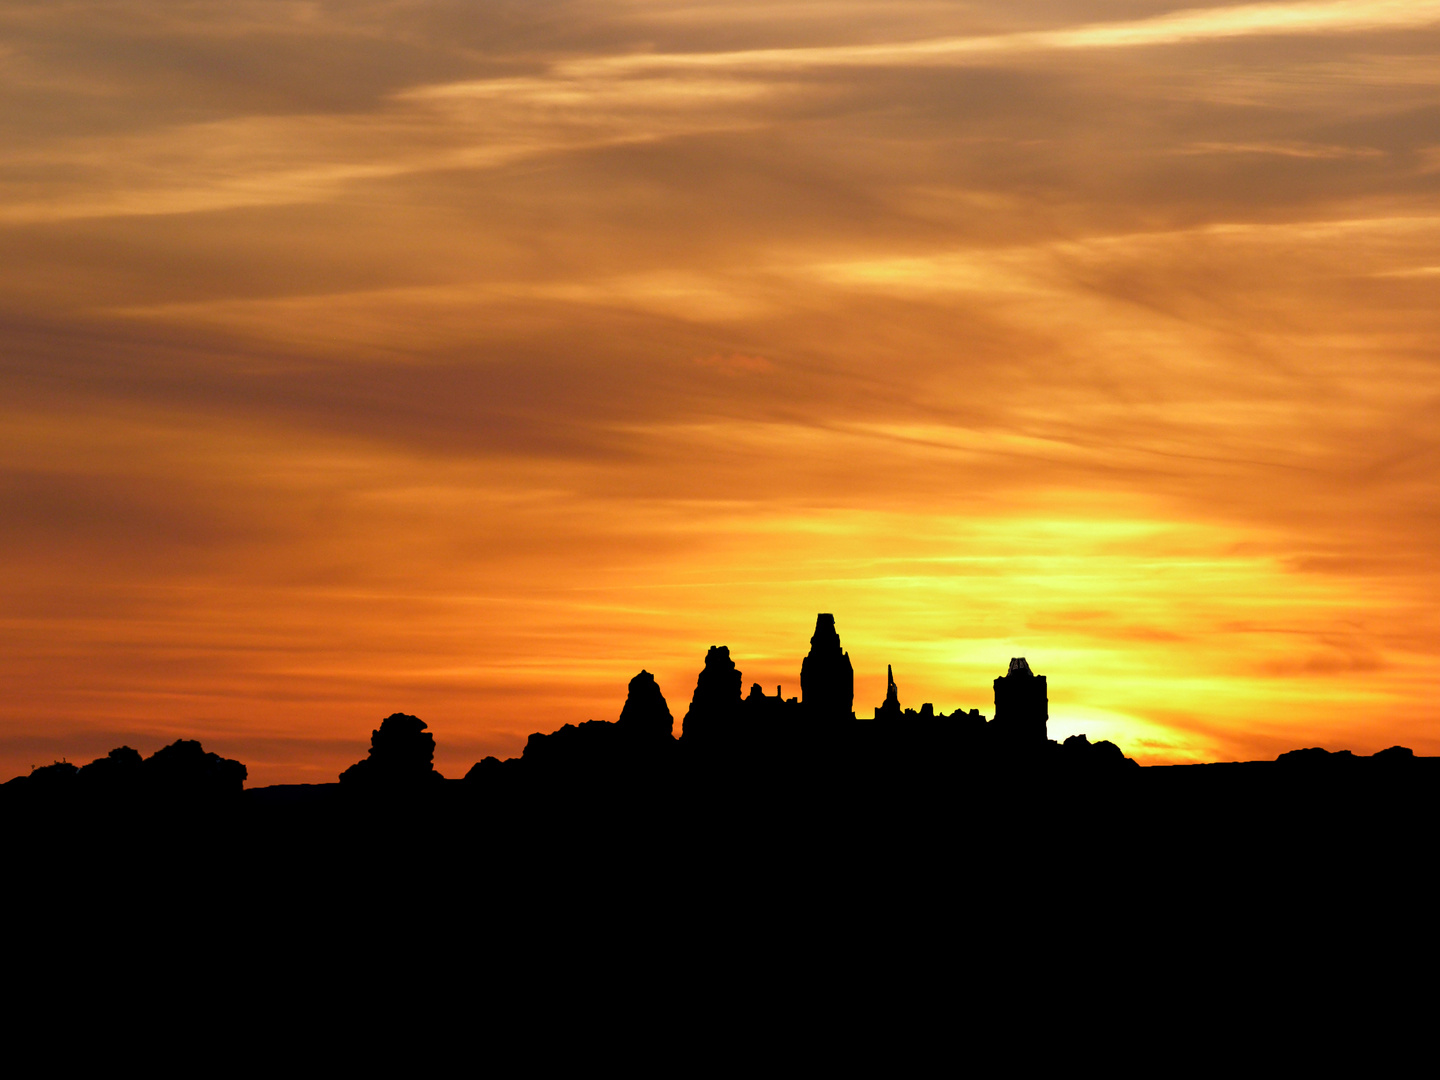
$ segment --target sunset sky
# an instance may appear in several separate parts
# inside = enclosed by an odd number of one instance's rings
[[[992,710],[991,682],[1018,655],[1050,679],[1052,737],[1110,738],[1141,763],[1267,758],[1304,744],[1369,753],[1393,744],[1440,751],[1440,0],[1331,0],[1185,7],[1162,0],[728,0],[0,1],[0,781],[61,757],[81,763],[125,742],[146,754],[182,736],[248,764],[251,784],[333,780],[389,712],[415,712],[435,731],[440,771],[458,777],[482,755],[518,755],[528,732],[617,716],[631,675],[654,671],[679,726],[708,645],[728,644],[745,679],[795,695],[816,612],[832,612],[856,670],[856,712],[870,716],[893,663],[903,705]]]

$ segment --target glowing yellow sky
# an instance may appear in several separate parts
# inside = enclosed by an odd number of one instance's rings
[[[0,1],[0,780],[61,756],[84,761],[124,742],[146,752],[183,735],[249,764],[252,783],[333,779],[390,711],[416,712],[436,731],[441,771],[457,776],[483,754],[517,754],[528,732],[618,713],[629,677],[653,670],[679,721],[709,644],[729,644],[745,679],[794,692],[816,612],[831,611],[855,664],[858,712],[880,703],[890,662],[906,705],[991,709],[990,681],[1020,654],[1051,681],[1051,734],[1112,738],[1142,762],[1268,757],[1298,745],[1440,754],[1440,453],[1440,0],[1330,0],[1190,7],[1148,0],[725,3],[589,2]]]

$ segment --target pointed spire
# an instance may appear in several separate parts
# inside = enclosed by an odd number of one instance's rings
[[[875,710],[875,720],[897,720],[901,718],[902,714],[898,696],[898,689],[893,676],[893,666],[887,664],[887,694],[884,704]]]

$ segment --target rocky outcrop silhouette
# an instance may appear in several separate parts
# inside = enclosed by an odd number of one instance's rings
[[[673,738],[673,719],[665,699],[653,675],[643,669],[629,683],[626,700],[618,721],[619,728],[626,737],[639,742],[669,739]]]
[[[850,658],[842,649],[833,614],[818,614],[809,654],[803,660],[801,670],[801,700],[807,712],[818,723],[838,723],[853,720],[854,676]]]
[[[197,740],[177,740],[144,760],[141,765],[143,783],[150,797],[176,801],[221,801],[240,797],[248,773],[245,764],[204,750]],[[122,774],[132,760],[121,748],[109,756],[117,762],[113,776]]]
[[[1165,925],[1209,926],[1226,909],[1263,924],[1255,944],[1269,957],[1275,927],[1345,889],[1305,938],[1320,964],[1330,964],[1356,897],[1379,897],[1383,917],[1420,926],[1430,875],[1440,764],[1393,748],[1371,758],[1313,751],[1279,761],[1140,769],[1109,742],[1011,743],[1001,724],[1026,714],[1004,695],[1018,671],[999,680],[998,723],[972,709],[906,708],[892,668],[877,720],[827,717],[775,686],[753,686],[715,741],[693,738],[708,703],[733,703],[736,659],[700,647],[684,738],[676,741],[660,685],[646,672],[631,680],[623,710],[617,681],[614,722],[590,722],[531,737],[522,756],[479,761],[464,781],[444,782],[434,770],[435,741],[416,717],[395,713],[371,734],[371,754],[336,784],[253,789],[198,813],[195,798],[83,797],[82,788],[145,778],[161,765],[204,776],[214,763],[196,744],[158,755],[148,771],[123,749],[84,768],[49,766],[0,789],[0,816],[15,874],[6,899],[62,914],[49,938],[63,941],[103,917],[141,944],[121,961],[102,953],[105,973],[154,970],[155,941],[172,942],[177,957],[157,970],[187,974],[199,960],[227,984],[260,970],[244,1001],[265,1001],[280,979],[310,986],[285,966],[307,956],[360,986],[451,987],[453,971],[416,977],[413,958],[440,955],[426,944],[447,927],[464,928],[459,961],[443,950],[446,966],[534,1002],[580,967],[607,985],[650,949],[637,971],[708,970],[729,955],[779,956],[808,934],[812,956],[797,961],[827,982],[848,986],[855,934],[879,963],[874,985],[894,983],[894,955],[920,957],[907,981],[924,989],[936,966],[966,971],[981,947],[1004,953],[997,970],[1046,977],[1045,961],[1026,960],[1025,943],[1063,971],[1135,973],[1125,941],[1137,912],[1156,911]],[[174,934],[172,921],[190,911],[198,927],[234,928],[250,937],[215,960],[204,933]],[[505,950],[534,983],[489,978]],[[1074,937],[1093,939],[1096,956],[1075,966],[1061,949]],[[87,975],[65,963],[57,1002]],[[18,936],[36,936],[33,910],[11,920]],[[1094,933],[1099,911],[1121,912],[1115,928]],[[250,942],[284,942],[267,959]],[[316,934],[330,934],[329,953],[313,951]]]
[[[348,789],[361,793],[404,792],[420,791],[445,778],[434,769],[435,741],[425,722],[410,714],[394,713],[384,719],[379,728],[372,731],[371,747],[366,758],[351,766],[339,775],[340,783]]]
[[[520,759],[510,759],[502,760],[492,755],[484,758],[474,764],[466,773],[463,779],[468,785],[495,784],[503,783],[507,773],[520,763]]]
[[[142,787],[145,773],[140,753],[127,745],[111,750],[106,757],[96,759],[80,769],[78,779],[86,793],[100,797],[123,797],[135,794]]]
[[[672,714],[654,676],[644,669],[629,682],[626,700],[617,722],[591,720],[577,725],[568,724],[549,734],[536,732],[530,735],[520,759],[526,773],[533,775],[563,773],[576,777],[582,775],[596,776],[605,771],[615,772],[632,768],[649,769],[666,760],[675,747]],[[478,768],[473,771],[475,781],[483,780],[487,772]],[[492,769],[491,775],[500,775]]]
[[[732,660],[728,646],[711,646],[706,655],[689,708],[682,722],[682,737],[689,747],[737,735],[740,721],[742,675]]]
[[[737,752],[764,753],[778,742],[782,745],[803,735],[805,728],[802,708],[798,697],[784,698],[782,686],[777,686],[775,696],[766,695],[759,683],[753,685],[741,703],[740,719],[728,741]]]
[[[1085,733],[1067,737],[1059,747],[1059,757],[1065,764],[1091,773],[1138,768],[1138,763],[1127,757],[1117,745],[1107,740],[1102,740],[1092,744]]]
[[[728,646],[710,645],[682,725],[682,754],[674,766],[715,782],[765,772],[773,784],[806,771],[854,768],[883,747],[893,756],[882,767],[887,776],[925,775],[927,784],[944,783],[946,773],[983,771],[986,767],[1062,769],[1089,776],[1100,770],[1134,765],[1112,742],[1091,743],[1082,735],[1061,745],[1047,739],[1048,695],[1046,677],[1035,675],[1024,658],[1012,659],[1007,673],[994,681],[996,719],[989,722],[976,708],[944,714],[927,701],[917,710],[902,707],[892,667],[887,667],[887,700],[875,709],[873,721],[856,722],[853,712],[853,667],[841,644],[833,615],[821,613],[801,670],[803,699],[785,698],[781,686],[772,697],[758,683],[741,699],[742,677]],[[487,758],[466,773],[469,782],[513,785],[522,774],[615,771],[642,763],[657,766],[662,745],[670,742],[671,716],[653,676],[643,670],[632,680],[618,723],[592,721],[530,736],[521,758],[512,763]]]
[[[188,962],[206,938],[166,933],[177,912],[287,945],[245,998],[263,1001],[294,956],[308,956],[316,934],[331,931],[335,969],[365,985],[450,986],[442,975],[416,980],[410,962],[439,927],[482,927],[459,969],[490,972],[497,950],[513,949],[519,969],[547,986],[577,963],[607,978],[650,947],[660,972],[762,943],[767,957],[812,930],[813,948],[849,968],[849,938],[870,928],[883,982],[897,953],[920,957],[913,984],[924,987],[937,958],[961,969],[990,941],[1012,971],[1025,941],[1052,959],[1104,909],[1128,919],[1148,905],[1173,922],[1178,904],[1194,904],[1184,924],[1205,926],[1229,905],[1286,919],[1349,887],[1323,921],[1331,927],[1354,915],[1353,896],[1379,895],[1386,915],[1427,897],[1440,763],[1395,746],[1368,758],[1314,748],[1273,761],[1140,769],[1112,743],[1078,736],[1017,751],[1003,724],[1046,719],[1033,674],[1015,664],[997,683],[997,723],[972,709],[905,708],[892,667],[876,718],[835,723],[772,684],[736,702],[739,673],[729,648],[710,647],[678,741],[660,685],[647,671],[635,676],[615,722],[593,721],[531,736],[522,756],[479,761],[463,782],[443,783],[434,769],[435,740],[418,718],[397,712],[371,733],[371,753],[338,784],[255,789],[225,804],[236,812],[200,813],[178,785],[150,811],[112,813],[122,795],[86,800],[82,790],[120,792],[168,775],[238,791],[244,768],[182,741],[146,760],[124,746],[79,770],[63,761],[3,786],[0,815],[18,874],[9,895],[64,911],[57,938],[94,923],[97,902],[129,897],[157,923],[122,971],[153,963],[155,940],[172,940]],[[1125,979],[1132,974],[1120,926],[1094,942]],[[242,938],[242,964],[219,962],[226,982],[260,966]],[[1052,931],[1056,903],[1077,907],[1084,925]],[[356,798],[367,783],[385,791],[426,791],[423,799]],[[1333,931],[1307,937],[1322,965],[1332,962]],[[700,737],[706,714],[725,727],[717,744]],[[377,956],[404,959],[393,975],[378,967]],[[23,937],[37,924],[29,914],[11,922]],[[135,927],[133,911],[113,922]]]
[[[79,769],[72,763],[61,760],[46,766],[34,767],[28,775],[16,777],[0,786],[0,791],[8,798],[36,802],[54,802],[67,800],[73,797],[78,787],[77,780]]]
[[[609,768],[625,762],[631,742],[616,722],[590,720],[577,725],[567,724],[552,733],[531,733],[523,750],[521,760],[530,772],[551,769],[592,769]]]
[[[1007,828],[1033,831],[1080,805],[1130,815],[1132,805],[1175,817],[1186,829],[1245,828],[1246,813],[1273,814],[1326,802],[1333,812],[1341,791],[1351,808],[1388,800],[1410,815],[1426,813],[1416,794],[1440,777],[1440,759],[1420,758],[1398,745],[1368,757],[1314,746],[1284,753],[1273,761],[1140,769],[1115,743],[1076,734],[1059,743],[1048,738],[1048,685],[1018,656],[994,683],[993,719],[972,708],[945,713],[930,703],[905,708],[892,666],[887,668],[886,695],[871,719],[854,719],[852,667],[831,615],[821,614],[801,669],[802,697],[769,694],[757,683],[741,698],[742,675],[728,646],[712,644],[706,652],[677,741],[673,716],[655,676],[643,669],[630,680],[617,720],[584,722],[530,735],[521,756],[504,761],[489,756],[467,771],[465,783],[447,786],[434,766],[435,739],[418,716],[395,712],[372,731],[369,755],[343,772],[338,785],[290,785],[248,794],[244,804],[274,823],[310,808],[382,823],[399,803],[379,801],[386,814],[368,817],[350,794],[427,792],[420,809],[471,807],[472,821],[497,810],[512,827],[523,820],[579,838],[622,827],[655,839],[676,821],[716,839],[740,828],[755,842],[788,814],[791,829],[808,813],[827,823],[889,838],[930,814],[954,814],[959,806],[987,821],[997,799],[1007,805]],[[181,739],[146,758],[124,746],[82,767],[58,761],[0,786],[0,807],[26,809],[28,823],[92,824],[127,806],[183,815],[199,805],[239,805],[246,767]],[[876,813],[889,821],[890,834],[868,824]],[[151,821],[139,812],[117,817],[149,827]],[[1334,827],[1354,830],[1337,811]],[[209,813],[206,822],[229,821],[231,816]]]
[[[1321,747],[1301,748],[1279,754],[1274,764],[1286,775],[1297,777],[1352,777],[1377,770],[1396,771],[1408,771],[1419,761],[1410,748],[1396,745],[1369,756],[1356,755],[1350,750],[1330,751]]]
[[[875,707],[874,720],[892,723],[900,721],[903,715],[899,701],[898,688],[894,678],[892,666],[887,665],[887,693],[885,701],[881,706]]]
[[[1348,764],[1354,757],[1353,752],[1346,750],[1332,752],[1320,747],[1298,748],[1281,754],[1276,758],[1278,764],[1290,769],[1334,768]]]
[[[1011,658],[1008,673],[994,680],[994,694],[995,710],[992,722],[999,741],[1013,748],[1042,748],[1048,740],[1048,694],[1046,677],[1033,674],[1025,658]]]
[[[1411,748],[1395,745],[1378,752],[1372,756],[1372,760],[1379,764],[1387,766],[1405,766],[1414,762],[1416,756]]]
[[[181,739],[144,758],[132,748],[124,745],[82,767],[64,761],[34,769],[29,776],[17,778],[5,786],[7,793],[23,801],[97,809],[171,809],[175,812],[233,804],[243,792],[247,771],[245,764],[205,750],[198,741]]]

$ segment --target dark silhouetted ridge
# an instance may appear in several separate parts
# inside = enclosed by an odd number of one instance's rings
[[[245,766],[180,739],[146,757],[126,746],[81,767],[58,761],[0,786],[0,806],[19,876],[10,894],[83,928],[101,894],[153,940],[199,942],[157,921],[185,916],[310,957],[316,936],[329,935],[373,985],[411,986],[394,968],[449,954],[452,927],[480,937],[455,970],[486,973],[503,957],[541,978],[590,958],[596,972],[624,971],[637,954],[693,966],[697,950],[742,951],[747,940],[790,962],[797,934],[815,954],[850,959],[857,939],[882,954],[924,958],[927,971],[963,971],[997,949],[1017,971],[1088,940],[1116,961],[1138,948],[1115,916],[1164,918],[1164,928],[1134,935],[1145,945],[1170,933],[1229,940],[1217,921],[1252,911],[1305,941],[1382,899],[1387,917],[1427,891],[1440,762],[1396,745],[1371,756],[1310,746],[1269,761],[1141,768],[1113,742],[1048,738],[1048,681],[1018,657],[993,682],[993,713],[907,704],[889,666],[884,701],[862,720],[853,713],[853,669],[831,615],[821,614],[800,668],[801,697],[746,683],[728,645],[706,651],[677,738],[672,713],[653,674],[636,673],[615,716],[531,733],[519,757],[480,760],[457,782],[434,770],[435,737],[419,717],[396,711],[371,732],[369,752],[331,783],[244,789]]]

